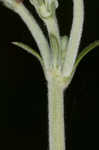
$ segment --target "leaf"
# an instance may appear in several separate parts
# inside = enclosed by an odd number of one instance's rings
[[[74,68],[73,69],[75,70],[77,66],[78,66],[80,62],[84,57],[85,56],[96,47],[99,46],[99,41],[96,41],[90,44],[90,45],[85,48],[84,49],[78,56],[74,65]]]
[[[12,42],[12,44],[17,46],[28,52],[37,58],[40,62],[43,67],[44,67],[43,59],[41,57],[37,52],[27,45],[21,42]]]

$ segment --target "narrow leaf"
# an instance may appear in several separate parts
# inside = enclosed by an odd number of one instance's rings
[[[27,45],[21,42],[12,42],[12,44],[17,46],[21,48],[34,56],[38,59],[43,67],[44,67],[43,59],[41,57],[37,52]]]
[[[99,46],[99,41],[96,41],[92,43],[81,52],[78,56],[74,65],[74,69],[76,69],[76,68],[79,64],[80,62],[83,58],[85,56],[92,50],[97,46]]]

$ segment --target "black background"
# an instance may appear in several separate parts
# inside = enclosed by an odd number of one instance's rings
[[[19,48],[18,48],[10,44],[13,41],[20,41],[28,44],[38,51],[37,46],[27,28],[21,20],[20,17],[8,9],[0,5],[0,134],[2,141],[0,141],[0,146],[3,141],[3,145],[3,146],[7,145],[9,149],[19,149],[23,150],[25,148],[30,149],[41,150],[48,150],[48,131],[47,112],[48,114],[47,105],[47,87],[43,72],[38,60],[25,52]],[[99,96],[99,56],[99,49],[98,47],[84,58],[80,64],[76,72],[71,84],[68,89],[65,93],[65,99],[64,103],[65,111],[66,132],[67,138],[67,150],[79,150],[98,149],[99,119],[98,115],[99,113],[99,102],[98,104]],[[85,0],[85,20],[83,34],[80,47],[80,51],[86,46],[92,42],[99,39],[99,0],[90,1],[92,0]],[[69,35],[72,22],[72,0],[60,0],[60,5],[57,11],[57,16],[58,18],[61,35]],[[37,16],[33,8],[26,0],[25,3],[30,10],[36,18],[40,24],[46,36],[47,34],[46,29],[42,22]]]

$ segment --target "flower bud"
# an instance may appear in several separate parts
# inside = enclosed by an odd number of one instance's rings
[[[45,18],[49,17],[53,15],[55,11],[58,6],[58,1],[56,0],[30,0],[30,2],[35,8],[37,12],[41,18]]]

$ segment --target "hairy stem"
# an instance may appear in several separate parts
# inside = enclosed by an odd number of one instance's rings
[[[56,80],[52,79],[52,80],[48,82],[48,99],[49,121],[49,150],[65,150],[65,137],[64,133],[65,135],[64,126],[64,115],[63,98],[63,89],[61,85]]]
[[[17,8],[17,12],[22,19],[25,23],[30,31],[36,42],[40,51],[40,53],[43,58],[46,68],[50,67],[49,66],[50,60],[50,51],[48,43],[42,31],[34,18],[30,13],[25,7],[23,4],[20,4]]]
[[[72,71],[73,66],[75,62],[79,47],[80,43],[80,38],[81,40],[83,26],[84,18],[84,7],[83,0],[73,0],[73,20],[72,27],[70,35],[70,38],[68,44],[66,53],[65,58],[65,60],[63,68],[63,72],[64,76],[69,76]]]
[[[60,44],[61,44],[60,39],[60,34],[58,25],[56,15],[53,16],[48,18],[49,19],[44,19],[45,24],[46,24],[49,35],[50,42],[51,40],[51,36],[50,35],[56,36],[55,37],[57,41],[58,47],[58,49],[57,50],[53,49],[52,50],[53,63],[56,67],[58,63],[59,65],[61,57],[61,53]]]

